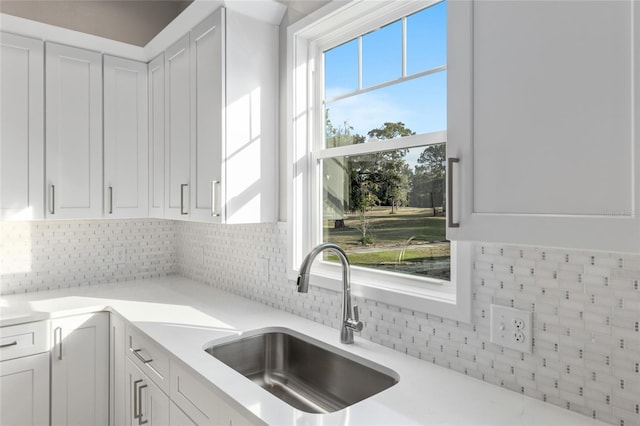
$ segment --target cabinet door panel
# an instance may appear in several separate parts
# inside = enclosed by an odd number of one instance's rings
[[[219,223],[224,215],[224,210],[221,202],[224,198],[223,171],[223,147],[222,106],[224,102],[224,83],[223,69],[224,47],[223,8],[219,10],[197,26],[191,33],[191,77],[192,115],[190,213],[191,217],[200,220],[205,220]],[[214,192],[216,200],[212,200]]]
[[[42,41],[0,32],[0,90],[3,94],[0,98],[0,220],[13,219],[17,220],[40,219],[44,218],[44,50]]]
[[[147,64],[109,56],[104,56],[104,173],[105,217],[148,217],[148,179],[147,96]]]
[[[46,58],[46,162],[48,197],[47,217],[64,219],[69,218],[94,218],[102,216],[102,76],[101,57],[99,53],[47,42]]]
[[[49,353],[43,353],[36,355],[0,362],[0,424],[16,426],[39,425],[49,425]]]
[[[460,8],[468,8],[466,39],[461,39],[460,32],[450,27],[449,100],[449,129],[448,154],[461,160],[453,169],[455,198],[450,212],[461,228],[449,228],[448,239],[487,241],[617,251],[640,251],[640,223],[638,174],[640,159],[635,138],[640,122],[636,109],[639,101],[640,61],[633,49],[640,40],[638,9],[631,1],[616,2],[474,2],[473,9],[465,2],[450,5],[450,24],[460,24]],[[470,58],[460,58],[460,50],[459,42],[466,43]],[[567,31],[567,22],[571,22],[572,31]],[[470,99],[472,115],[468,115]]]
[[[170,424],[169,399],[149,378],[136,367],[130,359],[126,359],[126,380],[127,384],[126,397],[126,410],[127,420],[126,425],[131,426],[135,426],[146,421],[149,426],[167,426]]]
[[[181,219],[188,219],[189,207],[190,139],[191,114],[190,89],[190,63],[189,36],[188,34],[165,51],[165,94],[166,98],[165,109],[165,121],[166,171],[165,214],[168,218]]]
[[[164,218],[165,173],[165,140],[164,136],[165,116],[165,88],[164,55],[160,55],[153,60],[148,64],[149,106],[149,212],[152,217]]]
[[[108,425],[109,410],[109,313],[97,313],[96,314],[82,315],[54,320],[52,324],[52,339],[54,343],[51,354],[52,424],[59,425]]]

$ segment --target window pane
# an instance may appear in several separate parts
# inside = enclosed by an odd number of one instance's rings
[[[354,91],[358,89],[358,40],[356,39],[329,50],[324,53],[325,70],[325,100],[338,95]]]
[[[362,86],[364,88],[402,77],[402,21],[397,21],[371,33],[367,34],[362,37]]]
[[[363,155],[331,158],[323,161],[323,241],[336,243],[343,248],[352,264],[377,269],[387,270],[448,280],[450,276],[450,247],[445,235],[445,143],[428,146]],[[325,260],[338,261],[332,254],[325,254]]]
[[[406,136],[406,134],[392,133],[385,135],[375,131],[384,127],[384,123],[403,123],[405,128],[417,134],[446,130],[446,70],[425,76],[325,104],[326,123],[325,132],[325,147],[330,147],[362,143],[371,138],[388,139],[400,136]]]
[[[440,66],[446,65],[446,2],[442,2],[407,17],[407,74],[409,75]]]

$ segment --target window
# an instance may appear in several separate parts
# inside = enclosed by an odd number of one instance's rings
[[[290,209],[291,269],[295,271],[306,252],[321,242],[335,242],[345,250],[352,265],[352,278],[355,292],[364,296],[465,321],[470,315],[469,279],[470,259],[468,245],[446,241],[445,179],[447,120],[447,5],[446,1],[422,2],[385,2],[355,2],[341,8],[332,4],[323,9],[324,17],[289,27],[291,63],[290,69],[292,126],[289,130],[291,149]],[[326,252],[323,261],[314,266],[312,284],[335,288],[340,271],[335,258]]]

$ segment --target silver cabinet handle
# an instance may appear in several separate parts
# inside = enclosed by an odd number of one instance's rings
[[[62,340],[63,342],[62,335],[62,329],[61,327],[57,327],[54,331],[55,336],[54,337],[54,346],[58,346],[58,360],[62,360],[63,358],[63,349],[62,344],[63,346]]]
[[[447,217],[448,228],[458,228],[461,224],[458,222],[453,222],[453,171],[453,163],[460,163],[458,158],[451,157],[447,159],[447,205],[446,207],[448,212]]]
[[[109,209],[108,214],[113,214],[113,187],[111,186],[108,187],[109,191]]]
[[[217,212],[217,203],[216,205],[217,197],[217,193],[216,188],[220,183],[220,181],[216,180],[212,180],[211,183],[211,216],[216,217],[220,216],[220,213]]]
[[[0,345],[0,348],[4,348],[14,346],[18,344],[17,340],[12,342]]]
[[[138,424],[141,425],[148,423],[148,420],[143,420],[142,403],[142,390],[148,386],[145,384],[140,386],[139,386],[137,391],[138,395],[138,405],[139,403],[138,412],[139,416],[138,417]]]
[[[139,419],[141,416],[141,405],[139,399],[138,388],[138,384],[143,383],[143,379],[134,381],[133,386],[133,401],[134,419]]]
[[[51,184],[50,187],[50,209],[50,214],[55,214],[55,185]]]
[[[143,364],[147,364],[152,362],[154,360],[152,359],[145,359],[138,353],[143,349],[131,349],[133,353]]]
[[[189,184],[181,184],[181,187],[180,192],[181,190],[180,197],[180,214],[182,215],[186,215],[189,213],[185,211],[184,210],[184,188],[189,186],[187,185]]]

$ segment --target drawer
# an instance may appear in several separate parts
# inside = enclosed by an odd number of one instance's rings
[[[48,351],[49,321],[34,322],[4,327],[0,327],[0,361],[31,355]]]
[[[137,366],[157,385],[167,394],[169,394],[169,354],[161,347],[151,339],[132,326],[127,325],[126,349],[127,357]]]

